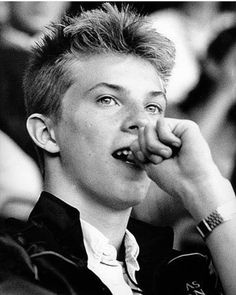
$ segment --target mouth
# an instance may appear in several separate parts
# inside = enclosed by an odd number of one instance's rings
[[[125,147],[120,149],[119,149],[113,152],[112,155],[114,158],[128,164],[137,166],[137,164],[135,163],[133,154],[129,147]]]

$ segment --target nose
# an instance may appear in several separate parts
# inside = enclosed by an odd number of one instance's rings
[[[150,120],[146,111],[144,110],[140,110],[134,109],[136,110],[132,110],[132,112],[127,115],[123,122],[122,127],[121,125],[121,130],[125,132],[135,133],[136,134],[140,128],[146,126],[150,121]]]

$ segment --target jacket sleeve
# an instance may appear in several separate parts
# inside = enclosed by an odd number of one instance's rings
[[[180,255],[168,261],[159,274],[155,281],[157,286],[155,288],[158,292],[155,294],[162,295],[197,295],[223,295],[221,287],[216,275],[212,272],[211,268],[211,264],[208,257],[204,255],[197,253],[189,253]]]
[[[30,258],[24,248],[22,247],[8,235],[1,235],[0,238],[0,294],[9,295],[19,295],[17,294],[26,295],[30,294],[35,295],[51,295],[55,294],[38,286],[36,280],[37,272],[35,267],[31,262]]]
[[[0,294],[5,295],[31,295],[56,295],[56,294],[49,291],[25,280],[18,277],[9,277],[9,278],[0,284]]]

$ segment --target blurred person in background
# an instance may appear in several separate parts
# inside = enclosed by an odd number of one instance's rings
[[[69,2],[24,2],[18,1],[20,2],[6,2],[9,6],[9,16],[2,27],[0,39],[0,97],[0,129],[13,139],[23,150],[33,158],[36,159],[36,154],[29,140],[24,121],[25,117],[25,113],[23,103],[22,76],[29,57],[32,44],[39,39],[45,27],[52,21],[59,19],[69,5]]]
[[[66,10],[69,6],[69,2],[61,1],[17,1],[13,2],[5,2],[9,7],[9,16],[4,25],[1,34],[1,41],[3,45],[21,48],[28,51],[30,50],[33,43],[41,36],[42,32],[49,23],[58,20],[61,16]]]
[[[10,216],[17,216],[21,219],[25,219],[31,210],[35,202],[39,192],[42,188],[41,177],[37,164],[8,136],[0,130],[0,224],[5,221],[3,220]]]
[[[236,124],[236,82],[236,22],[235,25],[221,32],[211,43],[208,48],[206,57],[202,64],[202,73],[198,84],[189,94],[185,101],[179,107],[187,117],[198,123],[211,148],[213,156],[223,175],[230,178],[234,164],[234,157],[236,150],[235,144]]]
[[[0,32],[2,28],[2,26],[5,22],[6,23],[9,13],[9,8],[7,3],[3,1],[0,1]]]
[[[221,2],[212,1],[208,2],[203,1],[197,2],[187,1],[177,3],[176,7],[158,10],[150,15],[150,18],[153,23],[154,28],[168,37],[176,43],[176,63],[167,90],[168,94],[169,104],[177,104],[184,100],[190,91],[195,87],[198,82],[201,70],[199,62],[205,57],[206,51],[212,39],[222,30],[230,26],[235,18],[235,11],[223,10]]]
[[[29,138],[25,125],[25,114],[22,81],[23,74],[29,57],[32,44],[39,39],[44,29],[50,22],[58,20],[70,5],[70,2],[51,2],[47,1],[37,2],[4,2],[4,8],[6,12],[2,18],[2,24],[0,34],[0,138],[1,143],[0,154],[0,163],[1,167],[0,180],[0,214],[6,216],[14,212],[19,218],[26,219],[29,208],[35,202],[42,185],[41,177],[37,163],[37,154]],[[18,205],[22,203],[22,207]]]

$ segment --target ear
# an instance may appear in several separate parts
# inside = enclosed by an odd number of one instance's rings
[[[26,127],[32,139],[37,146],[41,148],[50,153],[58,153],[60,150],[58,145],[57,144],[54,130],[52,126],[53,126],[51,119],[48,118],[40,114],[35,113],[35,114],[30,115],[27,121]]]

